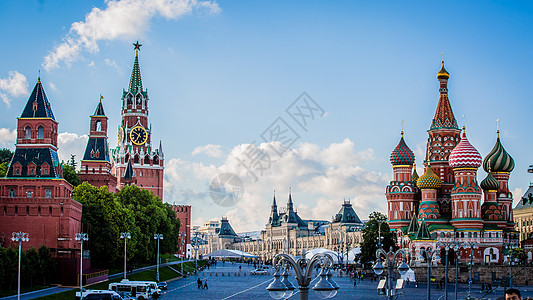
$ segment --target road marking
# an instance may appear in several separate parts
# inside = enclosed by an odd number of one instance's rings
[[[171,290],[169,290],[165,293],[167,293],[183,288],[193,284],[193,283],[197,283],[195,282],[191,282],[187,284],[173,289]]]
[[[231,298],[240,294],[248,291],[264,284],[268,282],[270,282],[274,280],[273,278],[272,278],[257,285],[247,289],[234,294],[222,299],[223,300],[225,300]]]

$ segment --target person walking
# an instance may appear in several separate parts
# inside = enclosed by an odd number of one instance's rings
[[[208,289],[207,279],[205,279],[203,288]]]
[[[197,285],[199,290],[202,286],[203,289],[202,284],[202,280],[201,282],[200,278],[197,279]]]

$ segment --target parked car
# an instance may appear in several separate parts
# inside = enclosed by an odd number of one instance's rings
[[[167,290],[167,286],[168,286],[166,282],[159,282],[158,284],[158,288],[161,290]]]
[[[82,293],[82,300],[123,300],[123,298],[117,293],[113,291],[105,290],[86,290],[84,289]],[[76,292],[76,299],[79,299],[80,293],[81,292]]]
[[[249,274],[254,275],[264,275],[268,274],[268,271],[267,270],[262,268],[259,268],[254,270]]]

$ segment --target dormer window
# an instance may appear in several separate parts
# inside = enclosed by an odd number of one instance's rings
[[[31,139],[31,128],[28,126],[26,126],[24,130],[25,134],[24,138],[27,139]]]
[[[37,129],[37,138],[39,139],[43,139],[44,137],[44,128],[41,126],[40,125]]]

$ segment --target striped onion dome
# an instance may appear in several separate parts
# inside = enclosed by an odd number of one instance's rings
[[[416,182],[419,178],[419,176],[416,170],[416,165],[415,163],[413,167],[412,180]]]
[[[498,190],[499,188],[499,183],[497,179],[496,179],[492,176],[492,172],[489,172],[486,178],[480,183],[480,187],[485,191],[494,190]]]
[[[513,170],[515,165],[514,160],[506,151],[502,145],[500,141],[499,135],[499,131],[497,131],[497,137],[496,144],[490,152],[485,158],[483,162],[483,169],[488,173],[490,168],[494,172],[510,172]]]
[[[417,187],[420,189],[439,189],[442,185],[442,183],[440,179],[433,171],[430,165],[428,163],[428,165],[425,172],[417,181]]]
[[[415,158],[413,151],[408,147],[403,138],[403,130],[401,133],[401,138],[399,143],[396,148],[392,151],[390,158],[391,164],[395,166],[396,165],[413,165]]]
[[[466,137],[465,129],[463,126],[463,131],[462,135],[461,140],[453,150],[450,154],[449,159],[449,165],[453,168],[465,168],[463,167],[477,168],[481,165],[482,161],[481,156],[477,150],[470,144]]]

